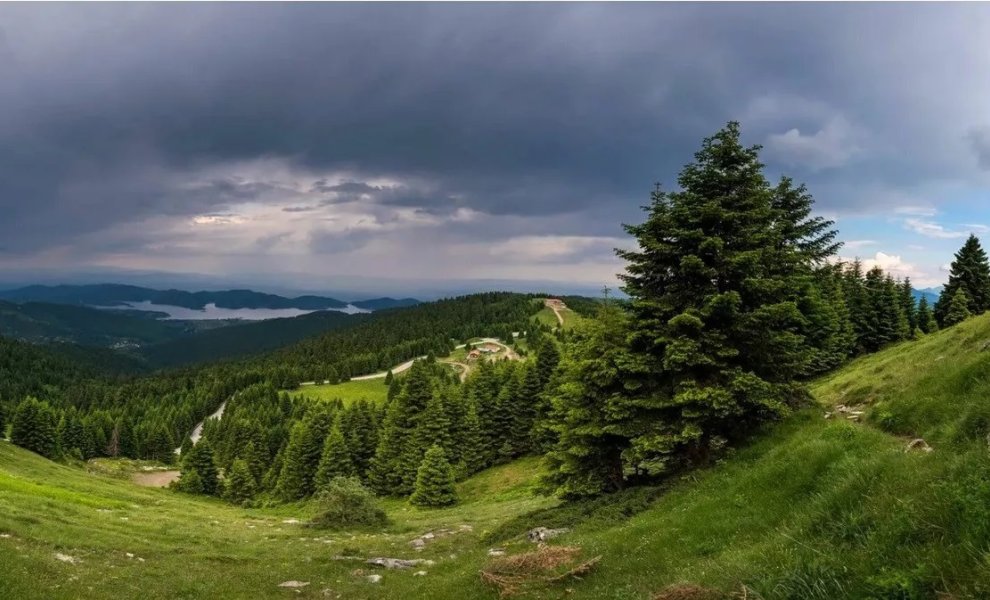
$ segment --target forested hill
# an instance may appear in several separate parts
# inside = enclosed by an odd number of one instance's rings
[[[240,358],[266,352],[336,329],[358,325],[371,318],[369,314],[348,314],[337,311],[319,311],[296,317],[262,320],[202,331],[194,335],[141,348],[139,354],[151,367],[162,368]]]
[[[36,302],[17,303],[0,301],[0,335],[34,343],[73,343],[90,346],[129,347],[166,342],[192,333],[192,328],[183,323],[166,321],[81,306]]]
[[[137,368],[128,359],[110,351],[69,345],[38,346],[0,337],[0,411],[4,400],[20,400],[30,396],[45,400],[60,401],[70,389],[77,387],[83,382],[102,378],[115,372]]]
[[[384,370],[409,359],[429,354],[446,355],[457,343],[471,337],[498,337],[509,340],[513,333],[529,328],[529,318],[542,307],[533,296],[507,292],[491,292],[447,299],[408,308],[381,311],[359,325],[335,331],[306,340],[251,361],[252,365],[274,375],[274,380],[289,388],[301,381],[318,380],[345,380],[353,376]]]

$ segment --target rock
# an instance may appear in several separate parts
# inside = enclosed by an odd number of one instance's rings
[[[6,533],[2,533],[1,535],[0,533],[0,538],[5,538],[3,539],[11,538],[11,535]]]
[[[134,554],[129,552],[126,552],[125,555],[129,558],[134,558]]]
[[[371,583],[377,584],[378,583],[382,580],[382,576],[379,574],[371,574],[366,577],[367,580]]]
[[[904,452],[909,452],[913,450],[919,450],[928,453],[932,452],[933,448],[922,438],[917,438],[909,442],[905,448]]]
[[[422,570],[421,570],[414,573],[414,576],[423,576],[427,575],[427,572]]]
[[[544,527],[538,527],[527,532],[527,537],[529,541],[535,543],[544,542],[567,532],[570,530],[566,528],[552,529]]]
[[[54,555],[55,559],[65,563],[75,564],[79,562],[78,558],[68,555],[56,552]]]
[[[427,532],[427,533],[422,535],[421,538],[424,540],[429,540],[434,539],[435,535],[435,534],[431,532]]]
[[[297,524],[301,522],[297,519],[291,518],[290,519],[286,519],[281,522],[284,524]]]
[[[293,580],[289,580],[281,583],[276,587],[289,588],[300,588],[308,586],[310,582],[304,582]]]
[[[493,548],[488,550],[488,556],[496,557],[499,556],[504,556],[507,552],[503,549]]]
[[[387,569],[406,569],[423,564],[432,564],[432,561],[428,561],[420,559],[403,559],[380,557],[376,557],[365,560],[365,562],[371,565],[383,567]]]
[[[415,550],[420,551],[424,549],[426,542],[421,538],[416,538],[409,543]]]

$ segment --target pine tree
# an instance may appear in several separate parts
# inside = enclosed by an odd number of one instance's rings
[[[315,473],[315,469],[309,460],[311,436],[306,422],[300,421],[293,425],[284,455],[282,468],[278,478],[277,489],[279,496],[285,500],[296,500],[304,497],[309,494],[312,478]]]
[[[811,216],[812,198],[785,178],[772,187],[764,177],[757,147],[743,148],[737,123],[732,123],[704,142],[693,163],[681,170],[679,192],[654,191],[645,223],[625,227],[638,241],[638,249],[617,252],[628,264],[622,278],[632,314],[629,356],[624,356],[626,340],[610,332],[594,332],[589,337],[602,339],[613,362],[603,364],[583,354],[577,356],[574,379],[564,382],[563,417],[587,423],[561,427],[555,484],[558,493],[569,496],[606,491],[625,485],[626,479],[662,475],[679,466],[708,462],[713,449],[752,430],[757,423],[779,416],[807,393],[797,381],[814,356],[808,319],[799,310],[810,290],[815,268],[836,251],[832,222]],[[581,418],[577,406],[597,407]],[[587,381],[597,367],[597,384]]]
[[[284,466],[284,460],[285,446],[279,449],[274,458],[271,465],[265,474],[262,480],[262,487],[267,490],[276,490],[281,472]]]
[[[867,342],[872,336],[873,331],[871,318],[871,312],[869,299],[865,284],[861,260],[855,259],[843,272],[843,290],[852,326],[855,336],[855,354],[868,351]]]
[[[600,307],[596,317],[579,323],[574,329],[559,366],[560,377],[568,383],[553,389],[554,426],[558,439],[545,458],[550,470],[543,480],[544,489],[567,499],[574,499],[617,490],[624,485],[623,453],[632,447],[630,441],[616,426],[609,413],[609,403],[620,398],[625,389],[625,375],[618,366],[629,364],[632,358],[627,350],[628,316],[616,307],[607,304]]]
[[[203,482],[197,471],[193,470],[184,470],[175,484],[178,489],[184,492],[192,494],[203,494],[204,492]]]
[[[434,445],[426,453],[417,471],[414,490],[410,500],[412,504],[425,507],[440,507],[454,505],[458,500],[455,488],[455,481],[453,471],[442,448],[438,445]]]
[[[263,479],[267,462],[268,462],[264,452],[254,440],[250,440],[246,445],[240,455],[256,483],[260,483]]]
[[[376,454],[372,461],[369,476],[370,485],[379,493],[404,496],[412,492],[418,467],[426,449],[422,436],[417,435],[427,406],[434,395],[430,361],[415,361],[406,375],[402,391],[390,404],[388,415],[382,429]]]
[[[560,354],[557,348],[556,342],[551,338],[548,337],[544,339],[537,352],[536,367],[541,388],[545,387],[549,381],[560,360]]]
[[[58,454],[58,442],[56,417],[49,405],[45,402],[29,397],[18,405],[12,420],[10,437],[12,443],[50,459],[56,458]]]
[[[206,438],[201,438],[187,456],[183,460],[179,483],[180,490],[196,493],[198,488],[199,493],[214,495],[219,491],[218,474],[211,445]]]
[[[986,252],[982,249],[979,240],[971,234],[964,244],[956,254],[950,266],[950,277],[934,307],[935,316],[940,325],[945,325],[948,312],[957,290],[962,289],[965,293],[968,303],[967,309],[970,314],[981,314],[990,308],[990,266]]]
[[[256,492],[256,481],[246,461],[238,459],[233,461],[231,468],[226,474],[223,497],[227,500],[237,504],[241,504],[255,496]]]
[[[356,470],[351,460],[351,454],[340,426],[339,417],[335,422],[324,444],[320,461],[317,470],[314,483],[316,490],[324,489],[334,477],[350,477],[356,475]]]
[[[937,331],[938,326],[933,313],[929,307],[926,296],[922,296],[919,300],[917,314],[918,327],[923,333],[928,334]]]
[[[945,326],[952,326],[965,320],[971,316],[971,314],[968,307],[970,303],[969,299],[964,289],[961,287],[956,290],[947,309],[944,319]]]
[[[457,469],[459,477],[465,477],[480,470],[485,466],[483,444],[480,419],[479,419],[475,402],[467,399],[467,410],[464,421],[463,435],[461,445],[460,459]]]
[[[401,385],[397,378],[393,378],[388,387],[387,399],[390,403],[395,398],[401,393]]]
[[[905,277],[900,287],[900,298],[902,309],[906,318],[909,331],[908,337],[913,337],[919,325],[916,304],[914,299],[913,288],[909,277]]]

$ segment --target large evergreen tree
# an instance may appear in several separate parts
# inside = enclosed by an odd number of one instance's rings
[[[918,327],[923,333],[927,334],[935,332],[938,328],[937,322],[935,320],[934,315],[930,308],[926,297],[922,296],[919,300],[917,314]]]
[[[180,489],[193,493],[203,493],[209,495],[215,495],[218,491],[219,486],[218,473],[212,448],[207,438],[201,438],[189,453],[183,460],[179,483]]]
[[[950,274],[948,282],[944,287],[934,308],[935,317],[939,324],[945,325],[951,303],[958,289],[963,289],[968,302],[967,309],[970,314],[978,315],[990,309],[990,265],[986,254],[977,238],[972,233],[956,254],[950,266]]]
[[[356,469],[351,459],[351,454],[340,426],[339,417],[332,427],[325,441],[320,461],[315,476],[314,486],[316,490],[324,489],[334,477],[353,477],[356,473]]]
[[[964,289],[960,287],[956,291],[952,297],[944,317],[944,326],[950,326],[962,322],[971,316],[969,309],[970,301]]]
[[[228,501],[239,504],[251,499],[256,494],[256,481],[246,461],[239,459],[235,459],[226,475],[223,496]]]
[[[12,443],[48,458],[56,458],[58,454],[58,441],[56,415],[48,403],[34,398],[28,398],[18,405],[12,420],[10,437]]]
[[[679,175],[680,192],[654,191],[645,223],[625,227],[638,241],[638,249],[617,252],[628,264],[622,277],[632,313],[630,359],[610,365],[599,377],[613,387],[596,400],[585,391],[569,392],[573,404],[592,404],[600,415],[600,434],[584,441],[573,439],[565,424],[556,450],[574,458],[560,461],[554,482],[561,493],[572,496],[616,489],[631,477],[660,475],[682,465],[705,461],[724,441],[749,432],[756,423],[782,414],[788,405],[806,393],[794,380],[805,372],[815,353],[809,339],[811,325],[800,309],[812,288],[815,271],[837,248],[831,222],[812,216],[812,199],[803,186],[795,186],[786,177],[773,187],[765,178],[756,147],[743,147],[737,123],[732,123],[705,141],[693,161]],[[585,456],[601,456],[604,462],[581,459]]]
[[[414,487],[414,491],[410,498],[410,503],[418,506],[429,507],[438,507],[449,506],[456,503],[458,499],[455,488],[455,481],[453,471],[442,448],[438,445],[434,445],[425,454],[422,462],[418,469]]]

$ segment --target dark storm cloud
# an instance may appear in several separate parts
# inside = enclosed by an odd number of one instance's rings
[[[919,94],[899,93],[904,109],[891,109],[892,82],[935,69],[909,50],[919,37],[899,32],[906,23],[925,23],[932,40],[952,34],[936,17],[950,13],[964,18],[980,8],[944,7],[533,4],[519,5],[138,4],[134,5],[7,5],[0,8],[0,66],[5,78],[0,94],[0,230],[8,251],[40,249],[114,224],[160,215],[214,214],[233,203],[299,193],[282,181],[258,182],[214,174],[260,158],[279,158],[306,173],[355,173],[348,181],[317,179],[309,191],[323,195],[321,202],[364,201],[440,214],[461,206],[501,216],[603,215],[572,222],[573,232],[615,234],[620,220],[636,219],[654,180],[671,184],[678,167],[689,159],[700,138],[734,117],[743,119],[751,142],[771,140],[770,157],[804,180],[829,182],[839,167],[845,184],[910,185],[943,166],[949,158],[927,160],[935,151],[924,148],[925,118],[906,126],[898,120],[916,106],[936,112]],[[320,251],[364,243],[364,233],[314,239]],[[900,131],[893,148],[870,146],[871,132]],[[818,194],[824,207],[841,208],[862,199]],[[872,59],[871,44],[903,52],[902,60]],[[316,207],[301,201],[284,212],[306,212]],[[376,178],[404,182],[396,185],[374,185]],[[916,149],[917,161],[903,159]]]

